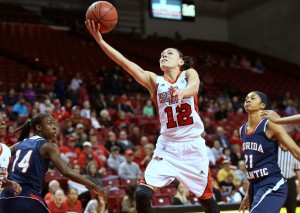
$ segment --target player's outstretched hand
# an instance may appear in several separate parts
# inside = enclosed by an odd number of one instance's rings
[[[178,100],[178,105],[180,108],[182,101],[182,100],[184,97],[184,91],[182,90],[180,90],[172,86],[171,89],[173,93],[172,95],[175,96],[177,96]]]
[[[87,28],[93,37],[94,37],[97,42],[101,42],[102,38],[102,36],[100,32],[100,25],[98,22],[97,24],[92,20],[87,19],[85,22],[85,24]]]
[[[96,185],[93,187],[94,194],[95,193],[99,195],[99,196],[103,198],[104,202],[107,203],[107,193],[105,189],[101,188]]]
[[[267,118],[274,123],[277,123],[279,118],[281,117],[274,111],[272,110],[263,110],[260,114],[261,116]]]
[[[247,210],[249,211],[250,207],[249,198],[247,193],[246,195],[242,201],[240,205],[239,212],[242,211],[244,213],[246,209]]]
[[[14,193],[15,196],[20,194],[22,191],[22,187],[17,182],[9,180],[10,179],[3,178],[5,179],[0,179],[1,184],[2,182],[2,187],[5,188],[10,188],[14,189],[15,192]]]

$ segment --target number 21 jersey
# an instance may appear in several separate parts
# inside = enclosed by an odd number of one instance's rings
[[[186,88],[188,84],[186,75],[186,71],[184,71],[179,73],[175,81],[171,82],[162,76],[158,76],[156,84],[157,88],[156,93],[153,98],[155,104],[157,108],[158,115],[160,120],[161,128],[161,135],[165,137],[175,139],[182,140],[190,138],[199,138],[204,131],[204,127],[200,117],[198,113],[198,97],[196,96],[183,98],[180,108],[178,105],[178,97],[173,96],[173,92],[172,87],[176,88],[180,90]]]

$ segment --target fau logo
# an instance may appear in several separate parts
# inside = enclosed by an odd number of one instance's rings
[[[170,105],[174,104],[178,102],[178,98],[175,96],[173,96],[173,91],[174,93],[173,89],[169,88],[168,91],[160,93],[158,93],[158,99],[160,103],[167,103],[168,101],[169,105]],[[176,89],[179,87],[175,87]]]

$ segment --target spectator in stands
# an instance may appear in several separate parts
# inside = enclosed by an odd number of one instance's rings
[[[90,200],[87,205],[84,211],[84,213],[106,213],[105,208],[106,210],[106,205],[102,197],[101,197],[97,195],[96,195],[95,199]]]
[[[231,153],[232,153],[230,148],[228,147],[227,147],[223,149],[223,154],[222,158],[223,160],[227,160],[231,161]]]
[[[52,104],[50,99],[48,95],[46,95],[43,97],[43,101],[40,103],[39,108],[39,112],[42,113],[47,113],[51,114],[54,108],[54,105]]]
[[[106,109],[104,109],[100,111],[100,116],[99,120],[100,124],[103,128],[109,128],[113,127],[113,123],[110,116],[108,110]]]
[[[235,53],[233,56],[232,54],[232,58],[231,58],[229,63],[232,68],[236,68],[239,69],[241,67],[237,56]]]
[[[70,135],[76,138],[76,146],[80,148],[82,148],[83,144],[87,139],[87,134],[85,133],[83,124],[79,123],[76,126],[75,132]]]
[[[232,199],[234,192],[235,194],[235,186],[233,182],[233,175],[231,174],[227,174],[227,175],[224,180],[221,181],[220,180],[219,185],[222,191],[222,196],[225,196],[228,203],[231,203],[233,198]]]
[[[229,140],[229,141],[232,147],[232,145],[239,145],[241,149],[242,147],[242,143],[239,135],[239,131],[238,129],[234,129],[232,135]]]
[[[219,140],[214,140],[213,145],[213,147],[211,149],[212,153],[213,153],[215,158],[218,163],[218,164],[222,163],[221,161],[223,154],[223,147],[221,145]]]
[[[107,109],[108,107],[108,106],[107,102],[103,93],[100,93],[97,97],[95,101],[94,99],[95,104],[94,102],[93,107],[95,107],[97,114],[98,115],[103,109]]]
[[[297,110],[295,101],[294,101],[291,99],[287,101],[287,105],[284,111],[285,115],[288,116],[294,115],[298,114],[298,110]]]
[[[36,92],[33,88],[33,84],[32,83],[28,83],[23,90],[23,97],[24,97],[26,101],[31,102],[31,103],[37,100],[37,96]]]
[[[102,182],[101,180],[100,173],[103,173],[98,169],[97,165],[93,162],[89,162],[91,163],[88,163],[87,167],[86,171],[87,170],[85,177],[95,183],[96,185],[101,186],[102,186]]]
[[[116,96],[111,94],[108,96],[108,98],[107,105],[108,109],[117,109],[117,103]]]
[[[64,82],[64,68],[62,65],[59,70],[57,78],[55,79],[53,91],[54,94],[52,95],[58,99],[59,99],[62,105],[65,105],[65,101],[67,96],[66,91],[66,90]]]
[[[265,67],[262,62],[260,58],[256,59],[256,60],[252,68],[252,72],[253,71],[256,73],[264,73],[265,69]]]
[[[144,153],[145,153],[144,157],[140,163],[139,165],[141,170],[144,171],[145,171],[146,168],[148,164],[152,159],[154,152],[154,145],[150,143],[146,144],[142,147],[144,149]]]
[[[48,184],[48,191],[45,195],[44,197],[45,201],[48,201],[53,199],[53,194],[56,190],[60,188],[60,183],[56,180],[51,180]]]
[[[137,163],[133,162],[134,154],[132,150],[131,149],[127,149],[125,152],[125,155],[126,161],[122,162],[119,166],[118,171],[118,175],[120,178],[127,179],[137,179],[141,178],[142,173]]]
[[[66,118],[64,121],[64,124],[62,126],[62,134],[66,137],[67,137],[74,133],[75,132],[75,128],[73,126],[72,122],[70,118]]]
[[[70,188],[68,191],[67,195],[67,199],[63,201],[66,204],[67,208],[67,213],[82,213],[83,211],[81,202],[78,199],[78,190],[74,188]]]
[[[123,154],[124,154],[124,152],[128,149],[132,149],[132,151],[135,147],[132,142],[128,140],[127,136],[127,132],[125,130],[121,130],[119,133],[119,137],[117,141],[117,142],[121,147],[120,153]]]
[[[142,146],[144,146],[149,143],[149,140],[147,136],[142,136],[140,140],[140,143],[138,143]]]
[[[123,111],[119,111],[118,114],[118,118],[115,120],[114,125],[116,127],[120,129],[128,129],[130,124],[130,120],[127,116],[126,118],[126,113]]]
[[[46,72],[46,73],[43,74],[41,84],[42,82],[45,86],[47,91],[52,91],[54,86],[54,83],[56,79],[55,75],[54,77],[54,72],[53,68],[51,68],[49,67]]]
[[[215,120],[218,121],[226,121],[227,119],[227,110],[226,105],[225,103],[221,103],[219,108],[215,113]]]
[[[85,186],[81,184],[79,184],[73,181],[69,180],[67,181],[69,190],[70,188],[74,188],[78,191],[78,195],[80,195],[84,193],[89,191],[89,189]],[[80,165],[76,163],[72,167],[74,171],[79,174],[82,174],[81,171]]]
[[[212,177],[213,191],[213,195],[214,199],[218,202],[216,203],[224,203],[224,201],[222,199],[222,191],[217,180],[216,179]]]
[[[216,140],[220,141],[221,146],[224,148],[231,147],[230,144],[230,143],[228,139],[224,134],[224,128],[221,126],[217,126],[216,130],[215,139]]]
[[[122,111],[126,113],[126,114],[129,113],[133,113],[134,111],[131,103],[128,99],[127,95],[124,94],[120,97],[119,102],[117,106],[118,112]]]
[[[88,129],[90,125],[89,122],[89,120],[84,117],[80,115],[81,110],[79,106],[73,106],[72,109],[71,117],[70,117],[73,124],[74,125],[78,124],[79,123],[83,124],[85,129]]]
[[[104,145],[107,150],[111,150],[111,147],[114,146],[118,146],[120,150],[122,147],[117,142],[116,134],[112,131],[108,132],[106,144],[105,142],[105,145]]]
[[[66,99],[65,102],[65,106],[64,106],[66,111],[68,111],[70,115],[72,114],[72,110],[73,104],[71,99]]]
[[[250,62],[246,56],[242,56],[241,60],[240,61],[240,65],[242,69],[251,70],[252,66],[251,62]]]
[[[91,115],[91,109],[90,102],[87,100],[86,99],[83,103],[83,106],[80,112],[80,115],[85,118],[88,119],[90,119]]]
[[[134,126],[132,126],[129,131],[130,131],[129,134],[128,138],[135,146],[139,144],[140,144],[140,140],[142,136],[141,137],[140,127],[136,125]]]
[[[98,141],[97,135],[95,134],[90,134],[89,137],[89,141],[91,142],[92,146],[93,153],[105,164],[106,164],[108,158],[110,153],[111,152],[107,150],[104,145],[102,145],[103,142]]]
[[[97,130],[100,130],[102,128],[97,117],[97,111],[94,109],[91,110],[90,119],[91,127]]]
[[[92,149],[92,145],[91,142],[87,141],[85,141],[82,146],[83,147],[81,153],[79,154],[78,161],[79,166],[80,164],[81,169],[83,169],[91,162],[95,162],[98,167],[98,168],[102,169],[99,171],[105,171],[103,163],[101,159],[94,153]]]
[[[179,184],[178,184],[176,189],[176,193],[173,199],[172,205],[191,205],[191,203],[189,199],[189,193],[190,193],[187,187],[183,185],[183,184],[179,182]]]
[[[16,115],[17,119],[19,117],[27,117],[29,115],[28,110],[28,109],[25,103],[25,99],[22,97],[21,96],[19,100],[14,106],[13,104],[12,112]]]
[[[1,111],[2,115],[6,115],[7,113],[7,108],[4,102],[3,97],[4,96],[0,96],[0,113]]]
[[[241,150],[240,145],[236,144],[235,144],[231,146],[232,150],[231,155],[230,153],[230,158],[232,165],[237,166],[239,161],[243,159],[244,159],[244,157]]]
[[[72,136],[68,136],[70,137],[67,137],[67,145],[65,146],[60,146],[60,150],[62,159],[63,159],[70,165],[72,165],[78,162],[78,158],[81,151],[80,148],[76,147],[75,146],[76,142],[76,138]]]
[[[213,134],[215,133],[214,126],[213,126],[210,118],[208,117],[204,117],[203,121],[205,129],[205,132],[208,134]]]
[[[52,117],[56,119],[60,122],[63,122],[65,119],[70,117],[70,116],[69,112],[66,111],[64,107],[62,107],[59,99],[55,99],[53,102],[54,106],[54,108],[51,115],[52,115]]]
[[[5,98],[5,99],[4,103],[8,106],[12,106],[16,104],[18,100],[18,96],[17,96],[14,88],[10,88]]]
[[[219,183],[224,180],[225,180],[228,175],[231,174],[233,179],[233,184],[235,185],[239,185],[240,183],[240,182],[236,175],[234,171],[231,167],[231,162],[228,160],[224,160],[222,164],[222,168],[218,171],[217,175],[217,179]]]
[[[241,182],[241,186],[239,188],[234,194],[232,197],[232,202],[235,203],[241,203],[245,196],[249,186],[249,180],[248,182],[247,178],[244,178]]]
[[[83,82],[81,78],[81,74],[78,72],[77,72],[74,77],[71,81],[70,87],[71,91],[71,98],[72,102],[77,104],[79,93],[80,86]]]
[[[13,145],[18,142],[18,136],[14,134],[12,134],[15,130],[15,124],[11,123],[12,124],[7,124],[6,128],[6,132],[4,137],[3,140],[5,144],[9,147]]]
[[[65,195],[63,190],[60,188],[58,189],[56,189],[53,193],[53,199],[49,200],[46,202],[49,210],[50,212],[51,213],[63,212],[67,212],[67,206],[64,202]]]
[[[126,187],[126,195],[123,197],[121,205],[122,207],[121,213],[136,213],[136,203],[135,199],[136,185],[129,185],[127,189]]]
[[[231,101],[232,103],[232,108],[234,112],[243,112],[243,107],[241,103],[240,104],[238,96],[233,96]]]
[[[243,179],[247,179],[246,172],[246,165],[244,160],[239,160],[237,167],[237,168],[238,169],[234,170],[237,177],[241,182]]]
[[[108,168],[110,168],[116,171],[118,171],[119,166],[121,163],[126,161],[125,157],[121,155],[120,156],[119,150],[121,149],[117,146],[112,146],[111,148],[111,152],[108,159],[107,164],[108,164]]]
[[[143,108],[143,115],[149,116],[151,116],[149,117],[154,116],[155,112],[154,113],[154,108],[152,104],[152,101],[151,100],[147,100],[147,101],[144,107]]]

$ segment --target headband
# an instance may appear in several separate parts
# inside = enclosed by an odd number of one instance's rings
[[[265,105],[265,109],[268,109],[269,107],[269,105],[267,97],[264,93],[257,91],[255,91],[260,97],[262,101]]]

